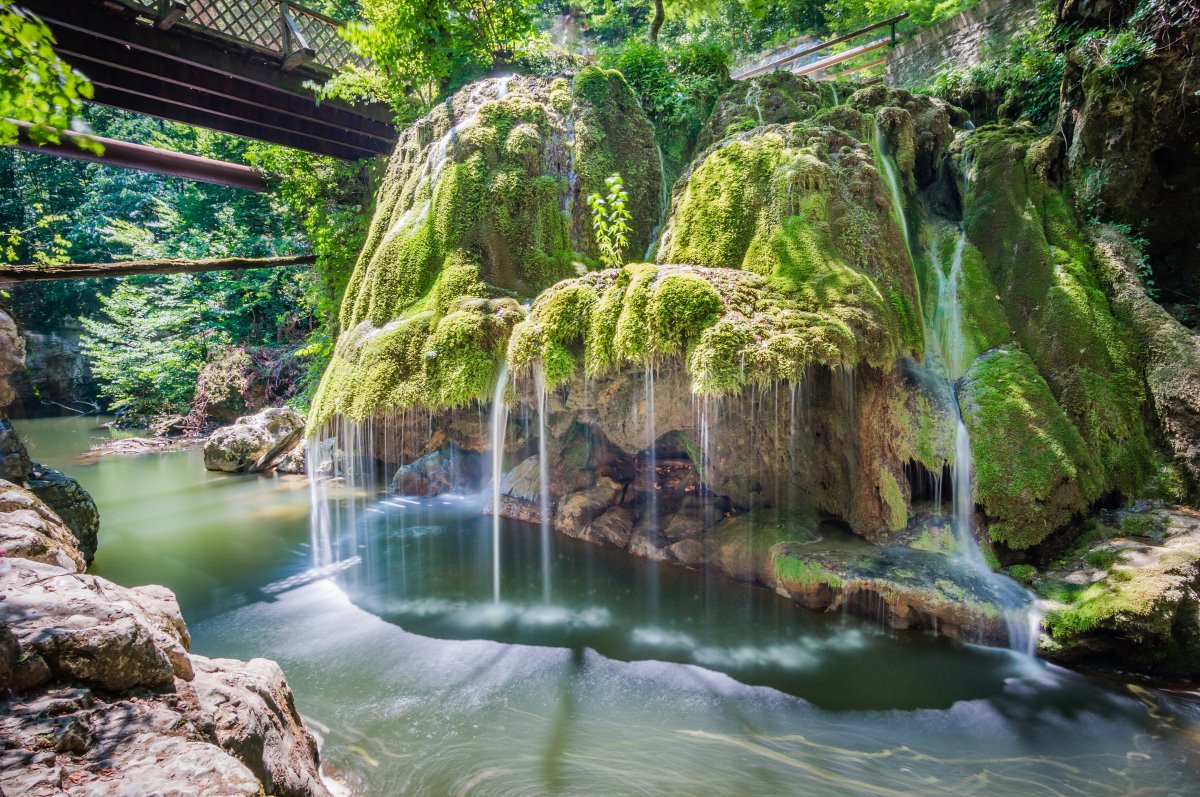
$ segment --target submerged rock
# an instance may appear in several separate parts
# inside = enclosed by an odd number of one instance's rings
[[[254,415],[239,418],[235,424],[219,429],[211,435],[204,447],[204,461],[206,469],[233,473],[252,473],[270,470],[281,457],[297,445],[303,435],[305,426],[304,418],[292,408],[268,408]]]
[[[432,496],[478,485],[482,474],[482,456],[479,452],[461,450],[457,445],[451,444],[434,451],[397,470],[392,480],[392,490],[403,495]]]

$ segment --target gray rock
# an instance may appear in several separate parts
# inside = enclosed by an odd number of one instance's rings
[[[8,481],[0,480],[0,550],[8,557],[17,557],[56,566],[70,572],[82,572],[86,566],[84,558],[77,549],[78,541],[62,520],[31,492]]]
[[[304,475],[307,471],[307,458],[308,440],[301,440],[296,446],[279,458],[275,467],[276,473],[287,474],[295,474]]]
[[[26,484],[28,489],[57,514],[78,540],[78,547],[88,565],[92,562],[95,554],[100,523],[98,511],[93,499],[76,480],[55,469],[48,468],[33,462]]]
[[[21,370],[25,367],[25,342],[19,333],[14,321],[8,313],[0,310],[0,409],[4,408],[13,402],[16,396],[15,392],[8,379],[10,375]]]
[[[432,496],[478,485],[482,471],[482,456],[478,452],[464,451],[455,445],[450,444],[421,457],[397,470],[392,481],[394,491],[403,495]]]
[[[250,473],[270,470],[282,456],[292,449],[302,438],[305,424],[302,416],[290,407],[266,409],[254,415],[239,418],[235,424],[216,430],[203,448],[205,467],[210,470],[234,473]]]
[[[253,659],[247,662],[224,659],[212,660],[196,656],[194,660],[196,677],[189,686],[195,696],[203,721],[212,723],[212,736],[221,747],[247,765],[268,793],[280,797],[303,797],[325,792],[315,765],[318,754],[316,741],[303,724],[295,708],[293,694],[276,662],[263,659]]]
[[[610,509],[591,522],[587,530],[585,538],[623,548],[629,545],[634,526],[634,516],[631,510],[625,507],[619,506]]]
[[[98,577],[72,572],[50,565],[19,558],[0,559],[0,591],[6,620],[22,647],[41,656],[55,677],[94,684],[110,690],[168,686],[176,676],[186,680],[194,676],[187,652],[190,640],[173,596],[162,587],[126,589]]]
[[[31,463],[26,448],[15,432],[10,422],[7,418],[0,417],[0,477],[15,482],[23,482],[30,469]]]
[[[585,536],[587,526],[620,499],[623,491],[622,485],[609,477],[601,476],[591,488],[570,494],[560,502],[554,523],[557,530],[570,536],[579,537]]]

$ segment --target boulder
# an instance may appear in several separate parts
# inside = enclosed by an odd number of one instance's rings
[[[173,596],[161,587],[124,588],[96,577],[21,558],[0,559],[0,591],[8,625],[25,650],[36,654],[45,662],[52,677],[91,684],[110,690],[168,686],[176,676],[188,680],[194,675],[187,651],[190,640]]]
[[[303,440],[278,459],[275,467],[276,473],[305,475],[307,471],[307,460],[308,440]]]
[[[57,470],[33,462],[26,482],[28,490],[34,494],[56,514],[76,537],[79,549],[87,564],[91,564],[95,554],[100,523],[98,510],[93,499],[76,480]]]
[[[392,489],[402,495],[432,496],[478,485],[482,471],[482,455],[477,452],[463,450],[453,444],[448,444],[402,467],[396,471],[392,481]]]
[[[1098,524],[1061,560],[1063,565],[1033,579],[1043,597],[1045,631],[1040,652],[1047,657],[1071,665],[1136,671],[1171,678],[1196,678],[1200,670],[1200,514],[1183,508],[1150,509],[1114,514],[1111,524]]]
[[[294,704],[293,694],[276,662],[255,658],[247,662],[225,659],[208,659],[196,656],[194,660],[196,677],[186,688],[194,695],[199,713],[192,721],[210,732],[213,739],[225,750],[247,765],[268,793],[280,797],[301,797],[325,792],[314,763],[318,756],[316,740],[304,726]]]
[[[7,377],[25,368],[25,342],[19,333],[13,318],[6,312],[0,310],[0,409],[7,407],[17,397],[15,392]]]
[[[15,482],[23,482],[31,467],[31,463],[27,450],[7,418],[0,417],[0,478]]]
[[[270,470],[282,456],[297,444],[303,435],[305,424],[303,417],[295,410],[285,407],[266,409],[252,416],[241,417],[232,425],[216,430],[203,448],[205,467],[210,470],[234,473],[252,473]]]
[[[85,558],[78,549],[78,540],[61,519],[31,492],[8,481],[0,480],[0,549],[6,557],[33,561],[55,566],[69,572],[82,572],[86,566]]]

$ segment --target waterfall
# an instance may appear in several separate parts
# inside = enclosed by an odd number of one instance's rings
[[[656,149],[660,170],[661,191],[660,196],[660,214],[657,223],[651,233],[649,243],[644,258],[644,262],[652,262],[653,254],[658,242],[659,235],[666,221],[669,209],[669,189],[665,169],[665,164],[661,148],[656,140]]]
[[[911,257],[911,241],[905,212],[903,199],[895,166],[886,148],[886,143],[876,118],[874,125],[874,133],[875,147],[888,184],[894,206],[898,215],[906,249]]]
[[[833,93],[834,107],[840,105],[840,101],[836,86],[836,83],[831,83],[832,93]]]
[[[756,79],[751,79],[750,84],[746,96],[747,100],[752,100],[757,116],[758,126],[765,126],[765,123],[761,107],[761,101],[762,89]]]
[[[543,368],[539,364],[534,371],[534,377],[537,394],[537,405],[539,430],[538,439],[539,495],[541,546],[540,554],[543,586],[543,598],[546,603],[550,602],[551,586],[550,559],[551,503],[546,417],[547,393]]]
[[[1001,607],[1008,634],[1009,649],[1033,655],[1041,620],[1034,604],[1025,591],[1005,577],[992,572],[975,537],[973,528],[974,504],[972,486],[973,461],[969,435],[956,395],[955,406],[955,446],[952,473],[952,526],[960,557],[986,583],[1001,594],[1012,594],[1019,607]],[[962,279],[963,257],[967,241],[965,231],[960,228],[949,268],[945,268],[934,247],[931,258],[936,283],[937,303],[931,323],[931,347],[940,357],[944,375],[953,390],[955,380],[961,377],[968,368],[962,326],[962,310],[959,288]]]
[[[502,481],[504,452],[508,413],[508,409],[504,394],[508,379],[508,372],[506,364],[502,363],[493,394],[492,405],[490,441],[492,481],[493,543],[493,594],[494,602],[499,603],[500,597],[501,571],[500,553]]]

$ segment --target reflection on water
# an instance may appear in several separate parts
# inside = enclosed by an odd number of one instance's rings
[[[556,536],[552,600],[543,602],[537,528],[505,525],[504,602],[491,608],[491,527],[471,501],[390,502],[369,515],[355,551],[344,551],[336,573],[309,571],[307,492],[277,478],[205,474],[198,451],[102,460],[92,465],[70,465],[95,427],[93,419],[37,421],[18,424],[40,461],[70,470],[96,497],[103,519],[97,571],[124,584],[161,582],[177,592],[194,636],[194,650],[209,656],[272,657],[283,665],[303,711],[324,738],[327,769],[362,794],[391,795],[1041,795],[1196,794],[1200,712],[1195,696],[1106,684],[1010,655],[913,634],[894,635],[853,619],[805,614],[771,594],[667,567],[660,569],[660,610],[652,623],[644,611],[645,562]]]

